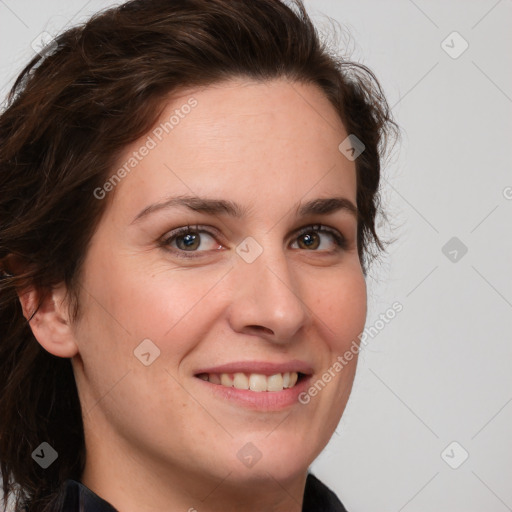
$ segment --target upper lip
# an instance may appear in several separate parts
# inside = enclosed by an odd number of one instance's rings
[[[295,372],[309,375],[313,373],[311,365],[303,361],[297,360],[292,360],[280,363],[261,361],[247,361],[233,362],[211,367],[203,368],[195,372],[195,375],[207,373],[210,374],[220,374],[225,373],[229,374],[240,373],[246,373],[248,374],[255,373],[269,376],[280,373]]]

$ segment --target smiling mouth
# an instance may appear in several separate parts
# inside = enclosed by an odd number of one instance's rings
[[[304,379],[306,375],[299,372],[292,372],[278,373],[268,376],[263,374],[253,373],[244,373],[238,372],[236,373],[201,373],[196,375],[196,377],[210,383],[230,388],[234,388],[242,390],[248,390],[258,392],[279,392],[285,389],[293,388],[297,383]]]

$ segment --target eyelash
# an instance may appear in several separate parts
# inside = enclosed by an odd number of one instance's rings
[[[310,252],[327,252],[328,254],[332,254],[341,250],[346,250],[348,244],[346,239],[339,231],[320,224],[314,224],[301,229],[295,234],[296,238],[312,232],[319,233],[327,233],[331,235],[335,243],[339,247],[334,251],[321,251],[313,250]],[[188,234],[205,233],[215,239],[216,238],[216,234],[200,226],[196,225],[197,226],[187,226],[176,229],[163,238],[160,242],[160,246],[169,250],[170,243],[181,236]],[[201,257],[201,252],[209,252],[207,251],[185,251],[180,249],[172,248],[171,251],[179,257],[186,258],[194,258]]]

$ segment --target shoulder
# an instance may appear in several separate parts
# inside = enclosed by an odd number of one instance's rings
[[[345,508],[334,492],[332,491],[317,478],[312,473],[308,473],[305,490],[302,512],[347,512]]]

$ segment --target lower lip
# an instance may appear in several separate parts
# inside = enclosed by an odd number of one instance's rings
[[[263,391],[259,392],[234,388],[211,383],[207,381],[197,378],[196,379],[206,386],[213,393],[220,398],[251,409],[267,411],[275,411],[283,409],[299,403],[298,396],[308,388],[312,376],[307,376],[298,381],[295,386],[278,391],[268,392]]]

